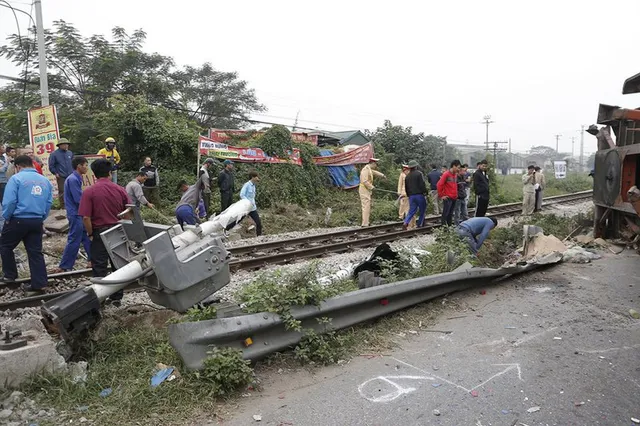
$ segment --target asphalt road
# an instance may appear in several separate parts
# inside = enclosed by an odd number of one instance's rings
[[[476,289],[451,296],[463,310],[451,308],[442,313],[433,329],[452,332],[447,334],[421,331],[414,335],[409,330],[418,330],[417,325],[407,324],[407,336],[398,338],[401,348],[378,357],[355,356],[348,364],[318,369],[311,373],[303,369],[285,374],[274,374],[264,378],[264,390],[241,399],[240,406],[220,423],[227,425],[483,425],[633,425],[632,417],[640,419],[640,320],[633,320],[628,313],[630,307],[640,311],[640,258],[632,251],[618,255],[603,252],[604,258],[587,265],[563,264],[487,287],[485,296]],[[262,421],[256,422],[252,415],[261,415]]]

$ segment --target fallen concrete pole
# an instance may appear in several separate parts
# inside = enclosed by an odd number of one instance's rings
[[[305,306],[292,308],[291,312],[294,318],[301,321],[303,329],[312,329],[319,333],[346,328],[429,300],[450,293],[467,289],[479,285],[484,285],[497,278],[522,273],[539,267],[559,263],[562,259],[562,254],[555,252],[530,263],[494,269],[486,268],[470,268],[404,281],[381,285],[347,293],[325,300],[318,306]],[[279,315],[267,312],[234,317],[169,325],[170,342],[180,355],[189,369],[200,369],[213,346],[222,347],[232,347],[242,350],[244,359],[255,361],[272,353],[289,348],[297,344],[303,337],[302,333],[286,329]],[[325,317],[332,319],[330,324],[319,323],[317,319]]]

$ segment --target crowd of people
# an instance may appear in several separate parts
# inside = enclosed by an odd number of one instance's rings
[[[403,221],[403,230],[424,226],[428,204],[432,202],[434,214],[441,216],[441,224],[448,226],[456,226],[456,231],[463,240],[467,242],[472,252],[476,253],[488,235],[489,231],[497,226],[497,221],[494,217],[485,218],[490,200],[490,192],[489,177],[487,171],[488,163],[485,159],[477,163],[475,171],[471,172],[467,164],[463,164],[458,160],[452,161],[449,166],[438,167],[435,163],[430,165],[431,170],[425,176],[421,170],[418,162],[413,160],[402,166],[402,171],[399,176],[397,188],[399,218]],[[541,168],[531,165],[523,176],[523,200],[522,215],[530,215],[541,210],[542,206],[543,192],[546,186],[545,176]],[[369,226],[374,184],[374,177],[385,178],[384,174],[377,171],[378,159],[374,158],[361,170],[359,191],[362,205],[362,227]],[[472,190],[475,194],[475,217],[469,218],[468,206]]]
[[[90,166],[86,157],[74,155],[70,148],[71,143],[66,138],[59,138],[56,150],[49,156],[48,167],[55,178],[60,206],[65,210],[69,226],[67,240],[60,262],[55,269],[47,271],[42,248],[44,225],[53,204],[54,185],[42,174],[42,162],[35,156],[30,146],[25,147],[21,156],[14,147],[0,147],[0,199],[2,203],[2,214],[0,242],[3,275],[0,281],[7,283],[16,282],[18,275],[14,250],[21,241],[27,253],[31,280],[22,287],[27,295],[40,295],[46,286],[48,274],[73,270],[82,246],[94,277],[104,277],[108,274],[110,259],[100,234],[118,223],[129,205],[154,209],[160,202],[159,192],[160,178],[158,169],[148,156],[132,180],[123,187],[117,184],[118,171],[121,160],[114,138],[106,138],[104,148],[97,153],[103,157],[93,161]],[[195,225],[212,214],[211,199],[212,167],[216,162],[210,158],[204,161],[195,184],[190,186],[184,181],[177,187],[183,195],[174,210],[179,225]],[[227,160],[223,162],[224,168],[217,177],[221,201],[220,212],[232,205],[235,190],[233,162]],[[262,234],[262,226],[255,201],[256,185],[260,179],[257,172],[250,172],[250,179],[242,187],[239,198],[251,201],[252,211],[248,214],[255,223],[257,236]],[[96,181],[83,189],[84,179],[90,168]],[[119,304],[124,293],[119,292],[110,296],[106,303]],[[227,229],[235,227],[233,222]]]
[[[28,145],[20,156],[13,147],[0,147],[0,198],[2,205],[0,248],[4,282],[14,282],[18,277],[14,252],[16,246],[23,241],[26,250],[32,279],[23,289],[28,293],[40,294],[47,283],[47,274],[71,271],[83,246],[95,277],[102,277],[108,274],[109,254],[99,235],[119,222],[128,204],[153,209],[161,203],[159,195],[160,178],[158,169],[148,156],[134,177],[124,188],[117,183],[118,171],[121,161],[114,138],[107,138],[103,149],[97,153],[103,157],[93,161],[90,166],[96,181],[83,190],[84,175],[89,172],[89,162],[84,156],[73,156],[68,139],[60,138],[56,149],[49,157],[48,166],[56,181],[60,206],[66,210],[69,227],[67,242],[58,267],[47,273],[42,250],[44,224],[53,203],[53,185],[42,174],[42,163]],[[452,161],[448,167],[432,164],[425,178],[417,161],[413,160],[402,166],[397,186],[398,214],[405,230],[424,226],[428,204],[432,203],[435,214],[441,216],[442,225],[456,226],[456,231],[475,255],[497,222],[494,217],[485,217],[490,200],[490,187],[486,160],[478,162],[473,172],[458,160]],[[195,184],[180,181],[177,190],[183,193],[175,208],[175,217],[180,226],[195,225],[213,214],[211,205],[212,183],[216,160],[208,158],[201,164]],[[541,209],[542,195],[546,185],[544,175],[539,167],[530,166],[523,178],[523,214],[528,215]],[[375,178],[387,178],[377,170],[378,159],[371,158],[360,172],[359,194],[361,201],[363,227],[369,226]],[[233,161],[226,160],[215,180],[220,194],[220,213],[232,204],[236,187]],[[239,193],[240,198],[251,201],[252,209],[248,216],[255,222],[256,236],[262,235],[262,225],[255,200],[259,174],[252,170]],[[468,209],[472,187],[475,194],[475,215],[470,219]],[[121,291],[111,296],[109,302],[117,305],[122,297]],[[231,223],[227,231],[238,224]]]

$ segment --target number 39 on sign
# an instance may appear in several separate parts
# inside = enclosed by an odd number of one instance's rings
[[[36,155],[41,156],[45,154],[50,154],[55,151],[55,143],[53,142],[41,143],[36,142]]]

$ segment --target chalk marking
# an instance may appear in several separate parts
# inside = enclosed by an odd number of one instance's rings
[[[411,387],[404,387],[391,380],[392,379],[398,380],[402,379],[417,380],[436,380],[430,377],[418,376],[379,376],[366,381],[357,387],[361,396],[371,402],[390,402],[405,394],[413,392],[418,389]],[[363,392],[366,385],[376,380],[384,381],[397,389],[390,393],[377,397],[369,397]]]
[[[420,368],[403,361],[398,359],[394,357],[391,357],[391,358],[400,363],[417,370],[429,376],[454,386],[468,393],[470,390],[466,388],[448,380],[438,376]]]
[[[494,366],[506,366],[505,369],[495,374],[480,384],[470,389],[465,388],[465,387],[413,365],[394,357],[388,357],[399,363],[425,374],[427,376],[413,376],[409,375],[403,376],[378,376],[368,380],[358,386],[358,391],[362,397],[371,402],[390,402],[398,398],[403,395],[411,393],[418,389],[411,387],[404,387],[392,380],[437,380],[451,385],[468,393],[483,386],[492,380],[513,370],[517,370],[518,379],[523,382],[521,368],[519,363],[505,364],[491,364]],[[376,397],[372,397],[365,394],[364,390],[367,385],[376,380],[380,380],[394,387],[394,391],[387,394]]]
[[[519,364],[493,364],[491,365],[498,366],[506,366],[508,367],[504,370],[492,376],[491,377],[480,384],[470,390],[474,390],[483,386],[492,380],[514,369],[517,369],[518,377],[522,382],[523,380],[521,376],[521,369]]]
[[[577,351],[590,354],[603,353],[611,352],[615,351],[624,350],[629,350],[633,349],[640,348],[640,344],[635,344],[637,345],[619,347],[606,349],[602,350],[584,350],[576,349]]]
[[[557,329],[559,327],[552,327],[542,332],[528,336],[524,338],[517,340],[514,344],[513,342],[513,346],[517,347],[532,340],[542,336],[547,333],[548,333]]]

